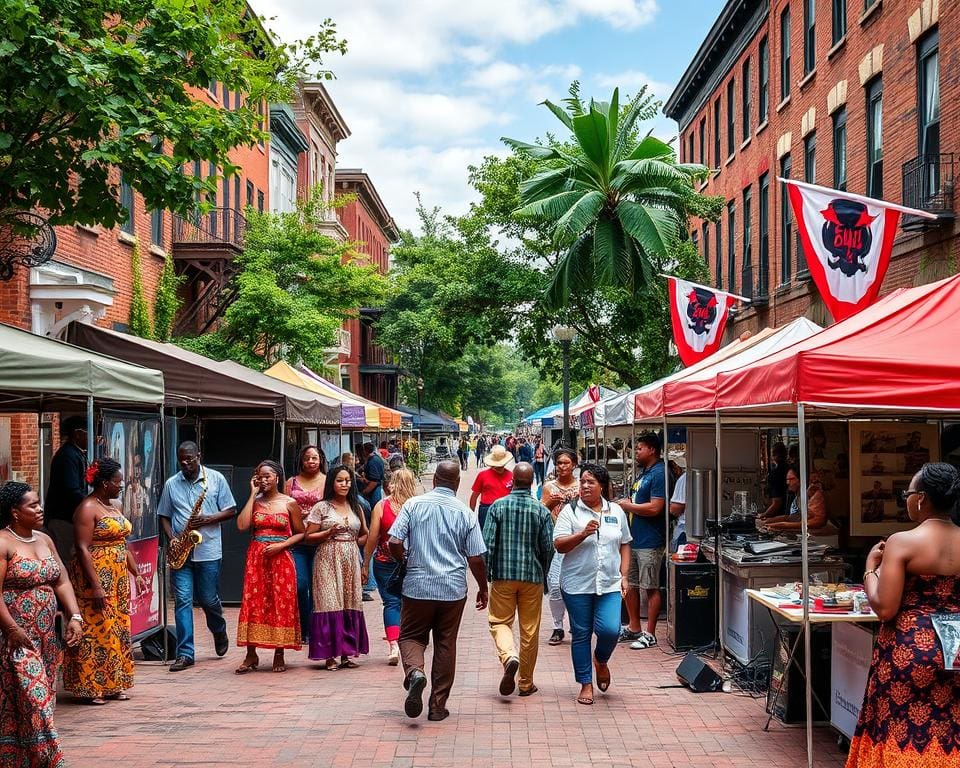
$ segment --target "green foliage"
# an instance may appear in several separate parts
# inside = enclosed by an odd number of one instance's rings
[[[321,234],[318,228],[323,202],[315,193],[311,200],[300,204],[294,213],[258,213],[248,208],[244,251],[237,259],[240,270],[235,279],[237,296],[225,313],[223,326],[216,332],[194,340],[178,339],[177,343],[218,359],[229,358],[258,369],[266,368],[281,359],[319,369],[325,366],[325,349],[333,346],[336,332],[344,320],[357,316],[358,307],[377,305],[385,296],[386,280],[347,244],[343,245]]]
[[[428,457],[421,449],[418,441],[412,438],[405,441],[403,445],[403,449],[406,467],[412,471],[418,480],[420,479],[426,470],[428,465]]]
[[[610,288],[623,289],[638,298],[655,279],[655,265],[664,261],[679,239],[692,203],[697,197],[693,182],[705,179],[708,171],[704,166],[678,163],[671,146],[649,135],[637,140],[637,123],[657,109],[644,89],[622,110],[619,101],[619,89],[615,89],[610,102],[583,102],[575,82],[563,108],[548,101],[544,103],[572,134],[569,146],[552,142],[531,144],[513,139],[502,139],[517,155],[537,163],[519,184],[519,204],[514,217],[538,223],[548,232],[552,246],[559,254],[543,299],[546,309],[558,310],[567,306],[572,295]]]
[[[182,278],[176,275],[172,257],[168,252],[164,260],[164,267],[159,278],[154,301],[153,317],[154,335],[157,340],[164,342],[169,341],[175,317],[181,305],[178,290],[182,282]]]
[[[198,160],[213,164],[229,175],[236,171],[227,154],[235,147],[254,144],[264,133],[262,104],[287,101],[298,78],[316,75],[325,54],[346,49],[329,19],[312,37],[292,45],[279,44],[250,12],[245,0],[0,0],[0,90],[5,94],[0,105],[0,210],[42,208],[57,222],[116,225],[125,215],[119,201],[116,168],[144,197],[148,208],[187,212],[202,192],[215,189],[216,179],[203,180],[180,172],[183,165]],[[193,98],[214,82],[245,99],[227,111]]]
[[[143,282],[141,256],[139,244],[135,242],[132,248],[131,262],[132,274],[132,290],[128,328],[129,332],[133,335],[148,339],[153,339],[153,330],[151,326],[150,310],[145,297]]]

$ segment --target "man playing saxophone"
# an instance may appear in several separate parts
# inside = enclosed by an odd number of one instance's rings
[[[168,541],[173,541],[186,530],[198,530],[202,537],[182,567],[170,571],[171,588],[174,595],[177,644],[176,658],[168,671],[177,672],[193,666],[195,657],[193,623],[193,603],[195,598],[204,611],[208,629],[212,632],[217,655],[223,657],[229,649],[227,628],[218,591],[222,555],[220,523],[236,516],[236,503],[226,479],[218,472],[201,465],[197,443],[187,441],[179,445],[177,455],[180,471],[165,483],[159,504],[158,514]]]

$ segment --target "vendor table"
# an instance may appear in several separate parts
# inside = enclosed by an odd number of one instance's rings
[[[803,609],[801,605],[786,604],[782,599],[755,589],[747,589],[746,594],[750,600],[767,609],[771,617],[776,616],[799,625],[803,625]],[[811,609],[808,614],[810,625],[819,624],[857,624],[867,622],[878,622],[879,618],[872,611],[868,613],[842,612],[819,612]],[[797,650],[803,638],[803,629],[797,633],[792,642],[788,641],[777,622],[772,622],[777,630],[777,644],[787,652],[787,661],[785,670],[793,666],[799,671],[801,677],[805,679],[803,666],[796,659]],[[848,737],[853,733],[849,726],[849,713],[834,713],[832,705],[826,708],[814,691],[813,696],[823,711],[831,713],[831,722]],[[770,708],[769,717],[763,730],[767,730],[774,715],[787,674],[786,670],[775,692]],[[856,696],[862,697],[862,690]]]

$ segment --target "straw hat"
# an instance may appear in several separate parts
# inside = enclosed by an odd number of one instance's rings
[[[504,446],[498,444],[494,446],[484,459],[484,463],[489,467],[504,467],[513,460],[513,456],[506,450]]]

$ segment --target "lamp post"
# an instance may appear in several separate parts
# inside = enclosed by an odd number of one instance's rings
[[[417,427],[418,441],[418,450],[422,450],[421,442],[422,443],[421,433],[422,427],[422,398],[424,387],[424,382],[422,378],[418,376],[416,383],[418,414],[418,423]]]
[[[570,398],[569,383],[570,376],[569,371],[569,357],[571,344],[577,339],[577,330],[569,326],[557,325],[551,329],[551,337],[560,344],[562,352],[563,399],[562,446],[570,448],[569,419],[569,402]]]

